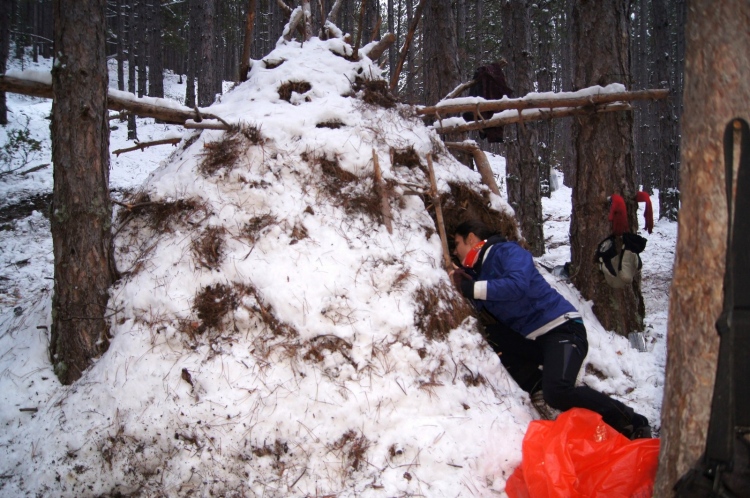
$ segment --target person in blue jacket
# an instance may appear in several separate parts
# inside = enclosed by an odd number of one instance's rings
[[[541,387],[544,400],[549,406],[562,411],[575,407],[585,408],[599,413],[605,422],[629,438],[652,437],[648,419],[623,403],[585,385],[576,386],[577,376],[588,350],[586,331],[580,313],[547,282],[535,266],[531,253],[518,244],[499,235],[493,235],[486,225],[475,219],[460,224],[454,232],[455,254],[463,264],[451,273],[451,280],[464,296],[470,299],[479,313],[495,319],[498,324],[486,326],[489,341],[502,352],[501,358],[509,356],[513,367],[531,364],[541,368]],[[526,391],[533,392],[538,386],[521,385]],[[530,376],[525,382],[534,382]]]

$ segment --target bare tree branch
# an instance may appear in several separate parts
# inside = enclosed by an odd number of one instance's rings
[[[165,139],[148,142],[141,142],[131,147],[116,150],[111,153],[119,156],[119,154],[137,150],[143,150],[146,148],[159,145],[170,144],[174,145],[178,144],[181,140],[181,138],[168,138],[170,139]]]
[[[281,8],[283,12],[285,12],[288,17],[290,17],[293,11],[293,9],[287,5],[284,1],[285,0],[277,0],[277,5]]]

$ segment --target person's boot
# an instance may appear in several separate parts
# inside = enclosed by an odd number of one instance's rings
[[[652,430],[646,417],[639,414],[635,414],[631,420],[631,424],[627,427],[630,427],[630,435],[625,434],[632,440],[644,438],[649,438],[649,439],[653,437]]]
[[[543,393],[541,389],[537,390],[537,391],[530,395],[530,397],[532,404],[536,409],[540,416],[544,420],[555,420],[562,412],[552,407],[545,402],[543,397]]]

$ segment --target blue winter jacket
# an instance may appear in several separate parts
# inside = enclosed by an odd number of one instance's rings
[[[474,303],[478,310],[486,309],[498,320],[527,338],[534,339],[570,319],[581,317],[576,309],[565,299],[544,279],[535,266],[531,253],[519,246],[516,242],[506,241],[501,237],[491,237],[486,244],[491,245],[474,268],[479,270],[474,287]]]

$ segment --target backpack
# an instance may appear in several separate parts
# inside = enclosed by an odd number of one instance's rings
[[[617,237],[613,234],[601,241],[597,246],[596,259],[604,276],[606,283],[615,289],[619,289],[631,284],[633,280],[642,268],[642,261],[639,254],[644,250],[647,240],[636,234],[627,232],[622,234],[622,245],[619,252],[617,246]]]

